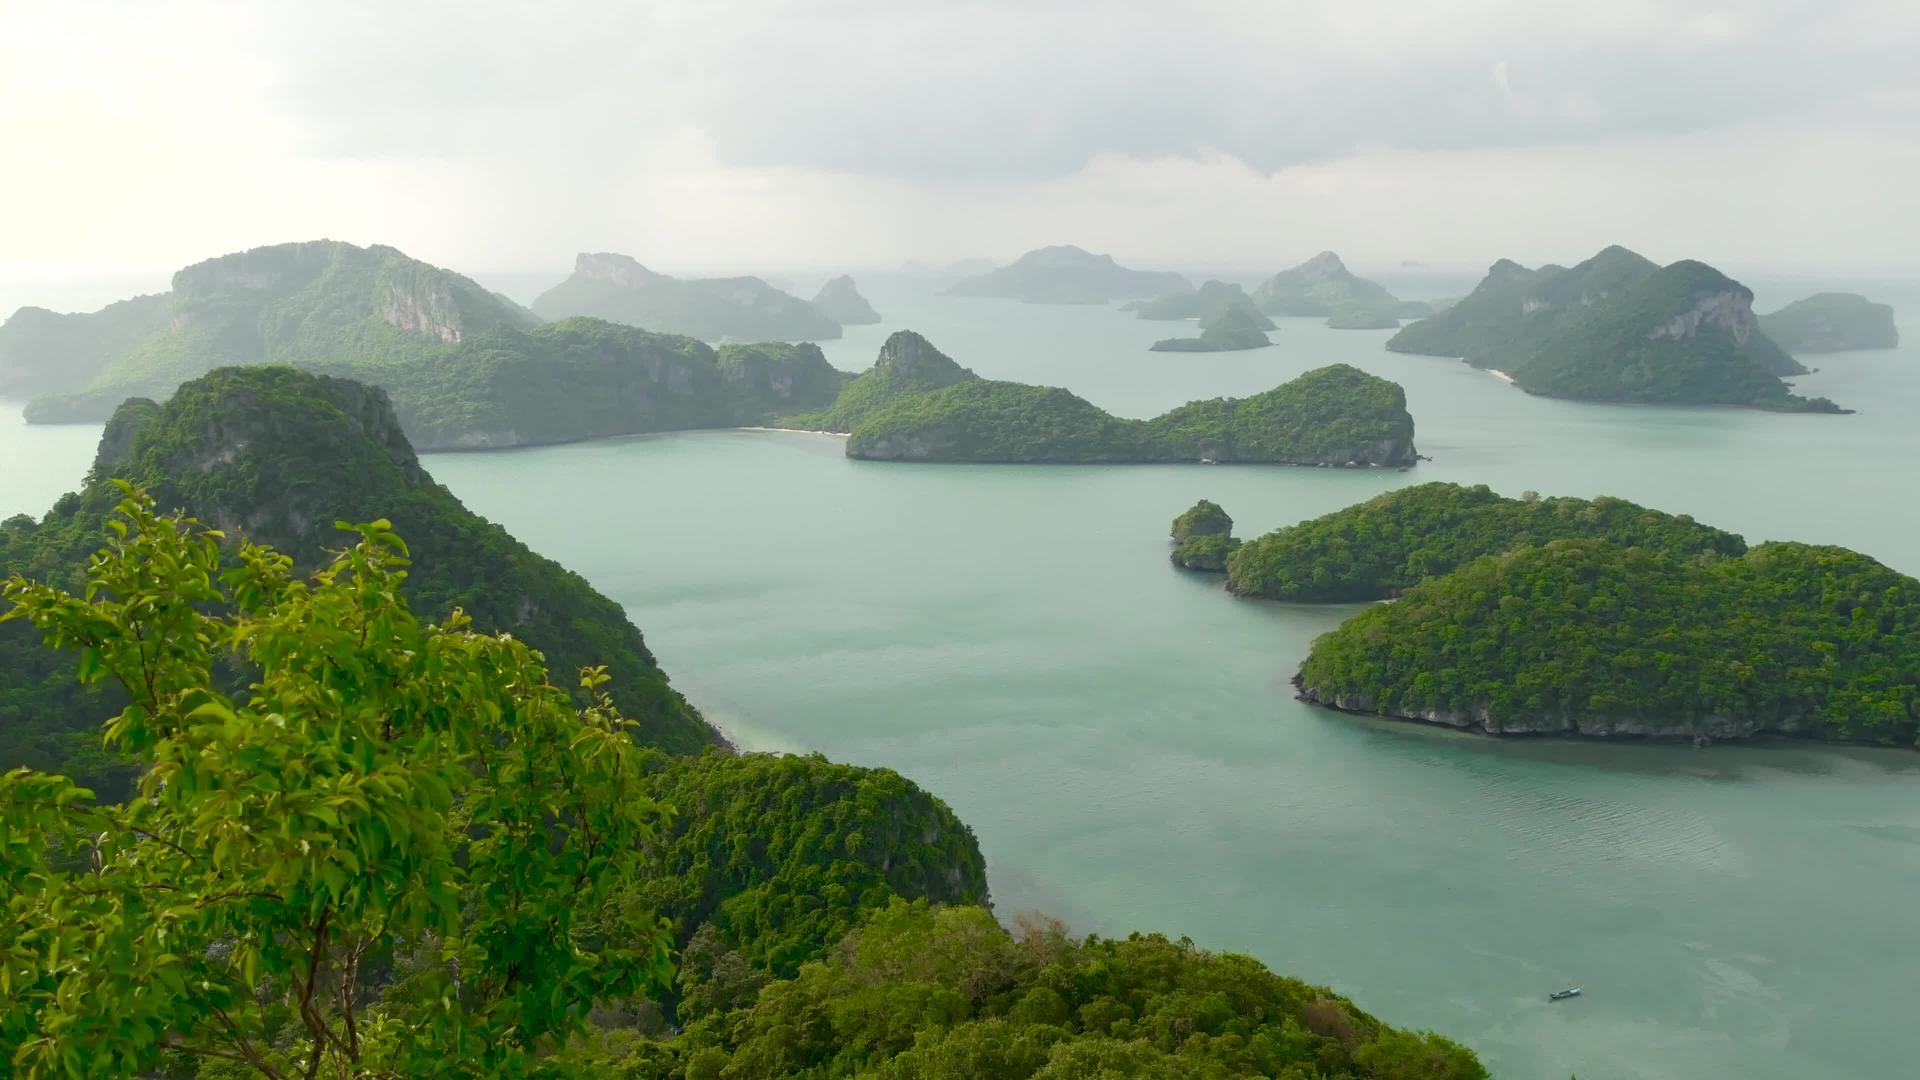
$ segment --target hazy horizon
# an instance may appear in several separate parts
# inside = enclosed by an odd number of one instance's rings
[[[1070,242],[1142,267],[1275,270],[1330,247],[1360,269],[1416,261],[1456,268],[1572,261],[1617,242],[1663,262],[1689,256],[1744,271],[1884,273],[1920,270],[1920,7],[1882,0],[1837,5],[1778,0],[1720,7],[1656,0],[1591,5],[1490,0],[1132,5],[872,2],[246,5],[194,0],[128,7],[79,0],[0,11],[0,137],[12,151],[0,245],[0,279],[162,272],[232,250],[321,237],[388,245],[464,273],[565,271],[577,250],[620,250],[668,273],[786,273],[986,257],[1002,263],[1033,247]]]

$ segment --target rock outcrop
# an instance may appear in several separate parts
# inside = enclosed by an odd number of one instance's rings
[[[857,288],[852,276],[842,275],[827,281],[812,300],[813,306],[822,314],[843,326],[877,324],[883,320]]]

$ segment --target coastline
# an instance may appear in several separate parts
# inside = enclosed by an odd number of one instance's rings
[[[1517,385],[1516,380],[1504,371],[1498,369],[1486,368],[1484,370],[1495,377],[1511,385]]]

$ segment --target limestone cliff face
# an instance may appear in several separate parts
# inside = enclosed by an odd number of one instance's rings
[[[1758,331],[1758,321],[1752,309],[1752,293],[1743,287],[1733,287],[1697,296],[1692,306],[1653,327],[1646,335],[1649,340],[1671,339],[1678,340],[1693,338],[1702,332],[1703,327],[1724,332],[1738,345],[1745,346]]]
[[[402,330],[431,337],[448,344],[462,340],[465,330],[459,305],[450,287],[444,281],[428,284],[390,287],[384,291],[377,304],[376,315],[381,321]]]
[[[1812,731],[1806,717],[1793,715],[1728,717],[1712,716],[1698,722],[1681,722],[1634,716],[1600,718],[1546,715],[1496,720],[1483,708],[1461,711],[1394,711],[1382,709],[1367,695],[1325,692],[1306,684],[1298,674],[1293,679],[1300,700],[1350,713],[1430,724],[1494,736],[1543,735],[1561,737],[1713,741],[1735,740],[1769,735],[1802,736]]]
[[[634,286],[659,279],[664,276],[650,271],[631,256],[617,253],[579,253],[576,258],[574,273],[586,279],[603,281],[622,286]]]

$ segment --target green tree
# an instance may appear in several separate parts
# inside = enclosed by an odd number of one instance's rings
[[[579,1027],[595,999],[618,999],[666,985],[666,929],[635,898],[643,847],[657,832],[662,811],[640,796],[641,755],[606,697],[583,710],[548,680],[542,656],[510,637],[475,634],[458,609],[440,626],[418,623],[401,595],[408,550],[385,521],[347,527],[359,540],[308,581],[294,578],[289,557],[246,543],[224,560],[220,535],[187,518],[160,516],[144,492],[127,485],[111,542],[91,562],[81,596],[15,576],[5,584],[6,620],[28,619],[52,645],[78,651],[81,681],[119,683],[130,703],[104,726],[105,743],[147,763],[132,800],[101,806],[68,778],[19,768],[0,779],[0,1059],[24,1076],[133,1075],[186,1059],[240,1063],[267,1077],[512,1075],[526,1071],[533,1050]],[[243,693],[215,671],[234,664],[252,677]],[[596,693],[608,676],[589,668],[581,682]]]

